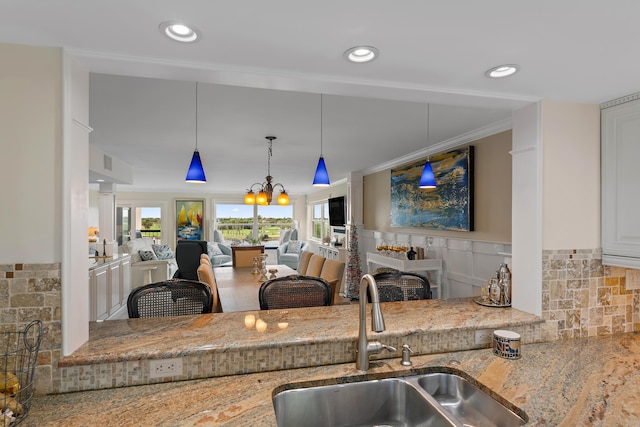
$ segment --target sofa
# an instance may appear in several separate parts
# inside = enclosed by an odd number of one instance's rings
[[[295,240],[289,240],[289,241],[280,245],[277,250],[277,264],[281,264],[286,265],[293,269],[297,269],[301,253],[307,249],[309,243]]]
[[[213,241],[214,245],[209,241],[208,248],[208,254],[211,261],[212,268],[221,265],[232,262],[232,251],[230,246],[225,240],[221,232],[216,229],[213,233]]]
[[[155,244],[152,238],[143,237],[133,239],[125,243],[121,247],[122,253],[128,253],[131,257],[131,287],[134,288],[142,285],[146,283],[145,277],[148,273],[144,267],[157,267],[151,270],[151,283],[164,281],[172,278],[178,267],[175,258],[172,253],[166,251],[168,245],[159,245]],[[143,254],[150,255],[149,251],[155,255],[155,259],[143,260]],[[160,253],[160,258],[168,257],[160,260],[156,251]]]

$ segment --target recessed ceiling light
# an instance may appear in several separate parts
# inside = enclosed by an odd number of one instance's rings
[[[105,180],[103,179],[96,179],[97,182],[105,182]]]
[[[159,27],[162,33],[173,40],[186,43],[195,42],[199,37],[199,32],[193,27],[187,25],[183,23],[172,21],[167,21],[162,23],[161,23]]]
[[[485,72],[485,76],[492,78],[500,78],[507,77],[514,74],[519,71],[519,66],[515,64],[507,64],[494,67]]]
[[[345,58],[351,62],[358,63],[364,63],[372,61],[378,56],[379,52],[375,47],[367,46],[357,46],[349,49],[344,53]]]

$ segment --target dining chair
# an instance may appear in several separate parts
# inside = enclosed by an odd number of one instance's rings
[[[331,305],[331,287],[327,281],[318,277],[296,275],[267,280],[260,286],[259,293],[259,302],[261,310],[269,310],[320,306],[326,306]]]
[[[232,248],[232,263],[233,267],[251,267],[253,263],[252,259],[259,256],[264,253],[264,246],[236,246]]]
[[[380,302],[387,302],[428,299],[432,298],[429,282],[426,277],[414,273],[404,272],[384,272],[373,275],[377,285],[380,298]]]
[[[345,263],[341,261],[330,259],[326,259],[323,264],[321,272],[320,277],[326,280],[332,287],[332,305],[335,301],[336,296],[339,291],[341,284],[345,268]]]
[[[213,297],[209,285],[196,281],[177,279],[172,279],[166,281],[149,284],[134,289],[130,294],[127,301],[127,306],[129,318],[147,318],[212,313]]]
[[[313,254],[312,252],[308,251],[302,251],[300,255],[297,271],[299,275],[305,275],[309,264],[310,259]]]
[[[323,265],[325,261],[325,258],[317,254],[313,254],[310,258],[309,263],[307,269],[305,273],[306,276],[311,276],[320,277],[321,270]]]
[[[212,312],[217,313],[223,312],[222,310],[217,284],[213,270],[211,264],[203,260],[197,270],[198,280],[210,286],[213,300],[212,305]]]
[[[210,265],[211,265],[211,261],[207,253],[202,253],[200,259],[200,264],[206,263]]]
[[[176,246],[175,257],[178,267],[178,269],[172,278],[197,281],[197,269],[200,263],[201,254],[207,254],[207,242],[199,240],[179,240]]]

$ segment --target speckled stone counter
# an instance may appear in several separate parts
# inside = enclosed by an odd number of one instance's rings
[[[358,304],[272,311],[261,311],[147,319],[132,319],[90,323],[90,340],[58,364],[60,383],[54,383],[54,389],[61,392],[87,390],[250,373],[305,367],[347,363],[355,360],[358,329]],[[409,344],[417,355],[486,347],[488,343],[480,344],[475,341],[475,331],[479,329],[491,330],[509,328],[521,334],[524,342],[545,341],[542,318],[510,308],[492,308],[480,306],[469,299],[425,300],[382,304],[387,329],[376,337],[385,344],[399,348],[405,343]],[[167,378],[151,378],[150,359],[180,358],[183,368],[179,373]],[[268,325],[264,333],[246,325],[244,317],[248,315],[262,320]],[[378,357],[395,357],[384,352]],[[555,330],[549,335],[556,336]]]
[[[640,401],[636,398],[640,387],[640,333],[522,345],[522,359],[508,360],[494,356],[490,349],[474,350],[413,357],[414,366],[410,368],[401,367],[399,358],[375,362],[366,377],[371,378],[392,374],[404,375],[432,367],[453,367],[448,363],[453,359],[461,362],[455,368],[473,377],[512,404],[525,411],[532,426],[640,426]],[[352,363],[345,364],[213,378],[208,379],[35,397],[31,411],[23,426],[83,426],[106,425],[133,426],[276,426],[272,403],[272,391],[280,385],[304,381],[363,376]]]

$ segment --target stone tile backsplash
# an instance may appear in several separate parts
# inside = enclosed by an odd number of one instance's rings
[[[640,290],[626,290],[626,269],[602,265],[601,250],[582,250],[543,250],[542,261],[543,280],[542,287],[542,317],[549,323],[557,324],[559,338],[572,338],[607,335],[611,334],[636,331],[640,320],[638,313],[640,300]]]
[[[0,264],[0,332],[9,331],[22,331],[27,324],[34,320],[42,320],[44,332],[39,353],[35,376],[35,388],[37,393],[44,394],[58,391],[52,388],[52,380],[61,352],[61,286],[60,263],[51,264]]]

